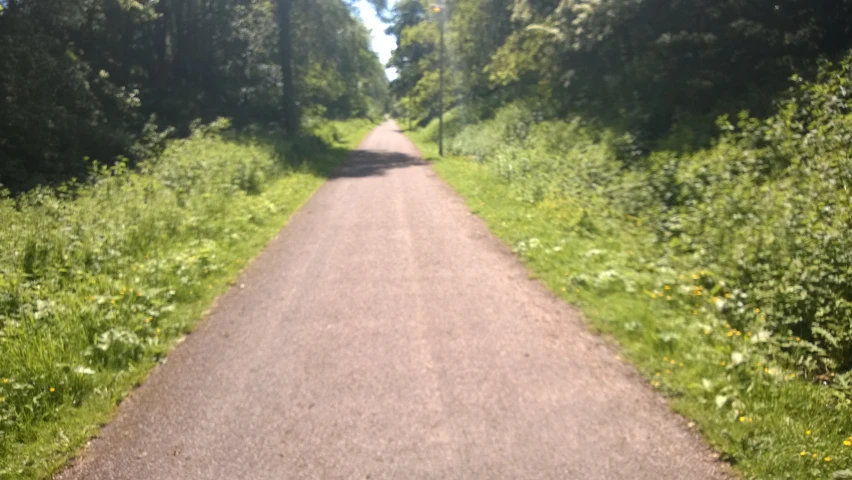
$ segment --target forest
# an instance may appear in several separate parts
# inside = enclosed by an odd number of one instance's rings
[[[231,118],[236,126],[276,123],[296,131],[302,118],[339,119],[380,115],[385,109],[387,82],[383,67],[370,48],[368,30],[353,13],[352,5],[340,0],[287,0],[275,1],[231,0],[10,0],[0,3],[0,175],[0,184],[17,193],[39,185],[56,185],[73,178],[83,181],[93,160],[110,165],[120,156],[136,162],[157,152],[165,138],[187,135],[193,122],[208,123],[219,117]],[[334,29],[318,28],[323,25],[336,25]]]
[[[438,172],[555,293],[583,308],[593,327],[614,336],[653,387],[664,393],[747,478],[849,478],[852,466],[852,269],[852,95],[852,2],[841,0],[692,0],[456,0],[443,3],[401,0],[394,5],[389,29],[398,43],[390,63],[399,73],[391,85],[394,112]],[[442,28],[444,33],[444,105],[439,105]],[[445,159],[437,155],[442,110]]]

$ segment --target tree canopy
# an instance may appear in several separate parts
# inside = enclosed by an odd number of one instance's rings
[[[86,175],[86,157],[109,163],[119,155],[134,158],[148,154],[166,127],[184,134],[193,120],[210,121],[220,116],[232,117],[238,126],[254,122],[297,122],[300,114],[341,118],[381,114],[387,99],[387,78],[369,43],[369,32],[357,17],[350,2],[335,0],[8,0],[0,15],[0,184],[15,191]],[[381,0],[373,3],[378,8],[384,8]]]
[[[621,127],[648,143],[665,134],[677,121],[694,125],[696,129],[713,129],[716,115],[747,109],[758,115],[770,113],[773,99],[788,86],[791,75],[813,77],[820,58],[838,58],[852,46],[852,3],[848,0],[818,0],[806,2],[791,0],[699,0],[686,2],[667,0],[450,0],[444,3],[448,14],[447,66],[454,95],[449,101],[451,105],[465,104],[480,114],[515,98],[538,102],[544,115],[559,117],[581,113],[585,118]],[[436,19],[428,10],[429,0],[402,0],[392,10],[393,25],[387,30],[398,37],[398,48],[390,63],[401,73],[392,86],[398,112],[405,113],[413,104],[413,115],[423,122],[435,114],[434,84]]]

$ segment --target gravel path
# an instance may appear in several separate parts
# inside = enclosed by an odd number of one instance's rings
[[[487,230],[480,218],[470,215],[462,200],[421,161],[414,146],[389,121],[372,132],[336,177],[325,184],[243,274],[236,287],[220,298],[209,318],[122,405],[118,416],[59,479],[92,480],[354,478],[365,479],[723,479],[727,472],[698,437],[601,340],[587,332],[575,312],[529,278],[525,269]]]

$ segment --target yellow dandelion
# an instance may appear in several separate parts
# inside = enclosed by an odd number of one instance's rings
[[[561,290],[564,292],[568,291],[567,290],[564,286]]]
[[[2,381],[4,383],[8,383],[9,379],[7,378],[3,378]]]
[[[815,453],[813,453],[812,456],[813,458],[817,458],[818,455]]]
[[[664,289],[668,291],[669,290],[671,290],[671,287],[669,285],[665,285],[667,286],[664,286]]]
[[[801,338],[800,337],[796,337],[796,342],[800,342],[801,340]]]
[[[747,421],[748,423],[752,423],[753,422],[753,418],[751,417],[747,417]]]
[[[755,308],[754,311],[756,313],[760,313],[760,308]]]
[[[824,460],[826,462],[830,462],[832,460],[831,457],[825,457]]]
[[[699,279],[701,277],[697,274],[693,274],[692,277],[695,280]]]
[[[807,454],[807,452],[805,451],[801,451],[800,454],[800,456],[806,456]]]
[[[745,422],[746,418],[744,416],[740,416],[739,419],[739,420],[741,423]]]
[[[811,433],[811,430],[808,430],[804,433],[807,435],[811,435],[812,431]]]
[[[5,401],[5,397],[0,397],[0,403],[6,402]]]
[[[668,357],[664,356],[663,359],[664,361],[668,361],[669,360]]]
[[[843,445],[849,447],[847,446],[852,446],[852,441],[848,440],[845,440],[843,443]]]
[[[49,390],[52,394],[55,390],[55,388],[54,387],[50,387]]]
[[[795,378],[796,376],[796,374],[794,373],[792,373],[788,376],[791,378]]]
[[[679,364],[680,367],[683,367],[684,365],[683,361],[682,363],[681,361]]]
[[[726,361],[723,361],[719,364],[721,364],[721,366],[726,366]]]
[[[666,370],[665,371],[666,374],[671,374],[671,370],[668,369]]]
[[[727,335],[728,337],[732,337],[734,334],[734,332],[733,331],[729,331],[728,333],[727,331]]]
[[[708,328],[704,330],[705,335],[709,335],[711,333],[711,329]]]
[[[672,359],[670,362],[672,365],[676,364],[676,361]]]
[[[731,298],[731,294],[729,293],[725,293],[724,296],[726,299],[730,299]]]
[[[157,335],[158,334],[160,333],[160,329],[158,327],[156,330]]]

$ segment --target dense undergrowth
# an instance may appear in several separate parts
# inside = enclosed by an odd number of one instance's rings
[[[721,135],[711,148],[690,153],[659,149],[646,156],[634,151],[632,138],[588,125],[582,121],[540,121],[533,110],[517,103],[503,108],[490,120],[465,126],[463,111],[450,112],[446,127],[451,158],[435,162],[436,169],[553,290],[581,306],[594,326],[616,338],[654,386],[669,395],[675,408],[693,419],[728,460],[748,478],[852,478],[852,208],[852,108],[850,62],[838,67],[824,66],[817,82],[799,81],[773,117],[761,120],[742,114],[735,124],[720,118]],[[427,153],[433,148],[435,124],[413,135]],[[673,137],[660,145],[687,144],[690,140]]]
[[[248,259],[252,258],[320,184],[358,139],[373,125],[367,120],[316,124],[309,133],[289,140],[270,131],[231,132],[224,120],[196,130],[190,138],[171,142],[162,155],[130,170],[121,164],[94,169],[91,181],[82,185],[70,184],[56,190],[39,188],[14,199],[0,196],[0,350],[0,479],[45,477],[81,446],[114,411],[114,406],[192,326]]]

